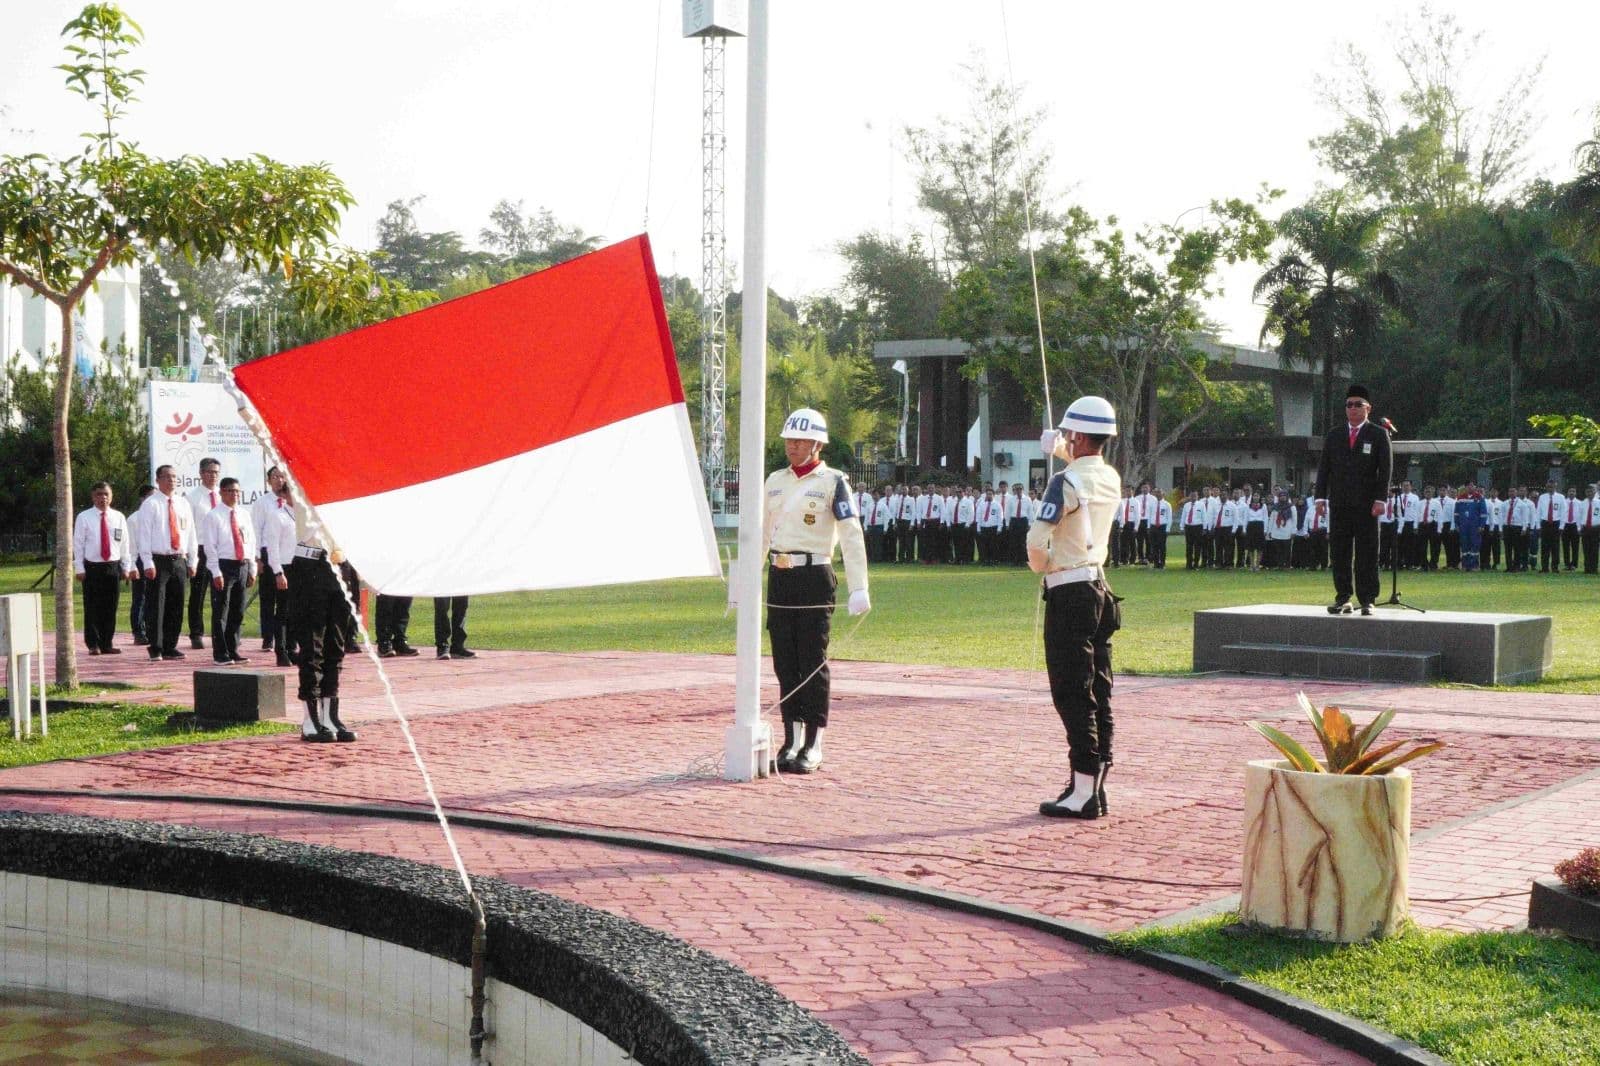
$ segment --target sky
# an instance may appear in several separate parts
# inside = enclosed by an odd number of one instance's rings
[[[134,0],[124,5],[147,35],[133,59],[148,75],[123,129],[149,153],[221,157],[260,152],[287,162],[328,162],[360,201],[346,216],[341,239],[366,249],[386,202],[423,195],[416,217],[424,230],[457,230],[473,242],[495,201],[508,197],[611,240],[649,229],[660,270],[700,278],[700,42],[683,38],[680,0],[388,0],[279,0],[263,3]],[[1048,113],[1040,134],[1053,159],[1051,195],[1129,224],[1203,220],[1196,208],[1217,197],[1250,196],[1265,182],[1286,192],[1275,211],[1298,202],[1325,180],[1306,142],[1336,124],[1313,85],[1350,41],[1381,61],[1390,55],[1393,22],[1415,5],[1349,0],[1336,8],[1262,0],[1084,5],[1053,0],[774,0],[769,71],[768,285],[789,298],[835,290],[843,267],[835,246],[861,232],[928,233],[928,219],[918,211],[903,130],[961,114],[968,104],[960,67],[976,58]],[[1449,3],[1465,27],[1483,34],[1474,86],[1492,97],[1516,68],[1544,60],[1528,175],[1568,176],[1573,148],[1591,132],[1600,94],[1592,47],[1600,37],[1600,5],[1557,0]],[[0,0],[0,151],[72,152],[95,114],[62,86],[60,29],[82,6],[70,0]],[[728,250],[735,269],[742,258],[746,48],[737,38],[728,44]],[[1262,320],[1248,293],[1259,267],[1245,266],[1226,274],[1226,294],[1207,308],[1228,341],[1255,344]]]

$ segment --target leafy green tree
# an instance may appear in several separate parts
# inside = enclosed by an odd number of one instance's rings
[[[1478,96],[1491,77],[1479,62],[1484,34],[1469,32],[1452,13],[1423,5],[1415,16],[1405,16],[1390,25],[1392,75],[1386,78],[1371,58],[1356,46],[1346,45],[1341,72],[1317,79],[1321,96],[1340,118],[1339,128],[1310,142],[1320,161],[1341,178],[1354,196],[1392,211],[1397,227],[1405,231],[1429,215],[1486,202],[1510,189],[1525,165],[1527,144],[1538,125],[1529,103],[1540,81],[1542,62],[1522,67],[1487,101]]]
[[[489,225],[480,230],[480,241],[505,263],[517,267],[521,273],[559,263],[596,249],[603,242],[600,237],[585,234],[581,228],[560,223],[549,209],[541,207],[535,215],[523,215],[523,201],[502,199],[491,209]]]
[[[1556,202],[1557,209],[1576,231],[1591,258],[1600,263],[1600,121],[1596,121],[1596,138],[1583,142],[1575,153],[1579,173],[1558,191]]]
[[[1287,211],[1277,224],[1278,235],[1288,246],[1255,283],[1253,295],[1268,306],[1261,334],[1263,342],[1274,334],[1281,339],[1280,352],[1286,364],[1320,365],[1323,382],[1323,431],[1336,423],[1334,381],[1340,369],[1352,365],[1356,350],[1376,336],[1384,305],[1397,306],[1401,300],[1398,280],[1378,263],[1378,245],[1385,219],[1383,211],[1353,208],[1338,193],[1322,203],[1307,204]]]
[[[938,314],[951,286],[933,264],[918,235],[903,243],[894,237],[864,233],[837,246],[846,268],[841,291],[850,304],[854,320],[876,340],[922,338],[932,336],[938,327]],[[841,320],[846,313],[841,305],[838,312]]]
[[[70,572],[73,511],[71,420],[74,373],[72,313],[107,266],[135,260],[134,235],[152,243],[165,242],[178,254],[190,258],[232,258],[247,269],[292,271],[295,261],[318,253],[334,235],[342,209],[354,201],[344,186],[324,165],[291,166],[263,157],[214,161],[192,156],[154,159],[120,138],[116,128],[145,73],[122,65],[142,36],[139,26],[112,3],[89,4],[66,27],[66,86],[98,107],[102,125],[87,133],[88,149],[63,159],[34,154],[0,156],[0,272],[51,303],[60,312],[62,332],[53,381],[52,439],[57,572]],[[74,624],[72,582],[55,583],[55,632],[69,634]],[[56,682],[71,687],[77,683],[75,641],[56,641]]]
[[[421,231],[416,221],[414,209],[425,197],[419,196],[407,200],[399,199],[390,202],[377,225],[377,247],[372,256],[375,270],[383,276],[418,291],[437,291],[477,267],[484,257],[465,248],[460,234],[453,231],[435,232]]]
[[[1459,335],[1462,340],[1482,345],[1505,343],[1509,358],[1510,450],[1510,484],[1518,484],[1519,444],[1522,422],[1518,406],[1518,391],[1528,345],[1544,350],[1570,329],[1571,305],[1579,283],[1579,272],[1571,257],[1556,245],[1548,213],[1503,209],[1487,214],[1482,221],[1484,240],[1483,258],[1460,269],[1454,279],[1460,294]]]
[[[1044,181],[1049,166],[1049,156],[1034,143],[1045,112],[1026,109],[1019,90],[991,77],[976,59],[964,68],[969,90],[969,110],[958,118],[940,117],[932,128],[909,128],[905,131],[917,173],[918,204],[935,218],[945,236],[944,256],[958,270],[997,265],[1011,259],[1026,241],[1030,200],[1033,231],[1040,233],[1051,231],[1058,225]]]

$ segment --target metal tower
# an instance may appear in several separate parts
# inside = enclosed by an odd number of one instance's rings
[[[725,486],[726,462],[726,365],[727,335],[726,306],[729,286],[725,230],[726,186],[725,75],[726,35],[702,36],[702,267],[701,362],[702,468],[712,514],[726,514]]]

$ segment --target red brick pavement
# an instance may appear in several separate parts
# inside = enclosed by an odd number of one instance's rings
[[[1363,1061],[1231,999],[1146,968],[1003,923],[691,859],[578,842],[526,838],[462,829],[457,838],[469,869],[600,907],[674,934],[763,978],[829,1023],[874,1063],[1275,1063],[1354,1063]],[[387,854],[443,865],[450,861],[439,833],[429,825],[183,805],[137,804],[87,799],[68,801],[20,801],[17,807],[176,822]]]
[[[1111,819],[1061,825],[1032,810],[1064,777],[1065,743],[1040,678],[1033,674],[848,662],[835,665],[835,715],[823,774],[738,785],[721,782],[715,767],[731,712],[732,660],[714,656],[484,652],[477,661],[387,660],[443,801],[453,807],[683,838],[889,876],[1118,929],[1227,897],[1237,888],[1242,761],[1270,753],[1243,721],[1275,719],[1304,734],[1291,700],[1296,689],[1358,712],[1402,706],[1396,732],[1445,736],[1451,747],[1417,767],[1412,892],[1420,921],[1461,928],[1514,926],[1522,918],[1528,878],[1595,837],[1588,811],[1600,794],[1600,751],[1593,698],[1214,677],[1122,679],[1117,685],[1117,764],[1110,781]],[[1046,1062],[1089,1047],[1109,1060],[1129,1048],[1173,1061],[1285,1061],[1283,1049],[1191,1046],[1172,1001],[1148,1007],[1115,978],[1108,997],[1071,992],[1109,963],[1038,934],[768,875],[589,845],[518,841],[472,833],[471,866],[625,913],[735,960],[825,1015],[880,1061],[1014,1061],[1037,1049]],[[421,786],[368,663],[347,670],[346,718],[361,722],[362,743],[314,748],[283,737],[160,750],[0,772],[0,784],[415,803]],[[413,825],[173,806],[145,814],[444,862],[436,835]],[[183,703],[197,660],[158,665],[127,656],[82,660],[88,677],[168,685],[153,698]],[[932,944],[981,942],[1044,962],[1015,971],[1003,957],[972,964]],[[1138,1009],[1092,1040],[1094,1021],[1048,1012],[1118,1002]],[[36,805],[133,817],[139,807],[85,799]],[[1211,1003],[1190,989],[1172,993],[1187,1002]],[[814,947],[802,956],[781,946],[798,940]],[[917,993],[890,987],[915,976]]]

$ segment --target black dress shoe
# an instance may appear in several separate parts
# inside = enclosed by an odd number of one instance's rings
[[[234,664],[247,664],[250,662],[249,658],[237,654],[230,657],[229,661]]]
[[[1349,601],[1341,599],[1327,607],[1327,612],[1334,615],[1349,614],[1353,612]]]
[[[135,635],[133,638],[133,644],[137,646],[148,646],[149,642],[145,636],[141,635]]]
[[[104,647],[100,649],[100,654],[107,655],[118,655],[122,654],[121,649],[114,647]]]
[[[191,636],[191,649],[204,649],[206,645],[203,638],[199,636]]]
[[[87,654],[91,656],[97,656],[101,654],[100,649],[91,647],[87,649]]]
[[[162,653],[160,657],[163,661],[176,661],[186,658],[184,652],[176,651]]]
[[[451,659],[451,651],[447,648],[438,648],[436,651],[436,659],[441,660],[447,660]]]
[[[377,649],[377,654],[379,658],[392,658],[396,656],[396,652],[391,647],[384,645],[380,645]]]
[[[476,657],[476,653],[466,648],[451,649],[450,654],[452,658],[461,659],[471,659]]]
[[[280,667],[289,667],[295,665],[288,654],[281,648],[276,651],[276,665]]]
[[[393,649],[396,656],[401,657],[414,657],[420,655],[418,649],[408,645],[396,644]]]
[[[1054,800],[1042,802],[1039,806],[1040,814],[1049,817],[1081,819],[1087,820],[1097,819],[1102,815],[1098,799],[1092,799],[1080,809],[1074,809],[1065,804],[1072,793],[1071,785]]]
[[[270,639],[263,639],[261,650],[266,651],[274,651],[274,640]]]
[[[1371,616],[1373,612],[1373,604],[1369,603],[1363,603],[1360,607],[1360,614],[1363,616]]]

